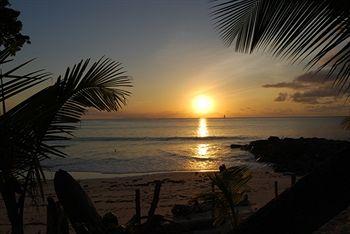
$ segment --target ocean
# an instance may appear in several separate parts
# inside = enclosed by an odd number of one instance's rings
[[[342,117],[292,117],[288,118],[236,118],[214,119],[129,119],[107,120],[83,120],[72,141],[64,143],[68,145],[62,150],[69,156],[65,158],[53,158],[43,162],[44,167],[50,171],[62,169],[72,172],[89,172],[91,178],[100,175],[129,175],[181,171],[206,171],[217,170],[219,165],[224,163],[228,166],[237,165],[261,166],[250,153],[230,148],[230,144],[246,144],[253,140],[264,139],[270,136],[287,137],[321,137],[331,139],[349,140],[350,132],[343,130],[340,125],[343,119]]]

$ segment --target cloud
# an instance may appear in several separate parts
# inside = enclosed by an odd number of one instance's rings
[[[324,113],[336,115],[345,115],[343,116],[349,115],[349,110],[350,106],[349,104],[345,104],[341,103],[340,104],[324,105],[311,105],[307,107],[308,110],[315,113]]]
[[[327,73],[323,72],[316,73],[310,72],[307,73],[305,73],[295,78],[294,81],[296,83],[303,83],[304,85],[311,84],[316,84],[314,83],[322,84],[334,82],[330,79],[327,79]]]
[[[307,87],[302,84],[301,84],[294,82],[279,82],[281,83],[271,84],[266,84],[261,87],[268,88],[284,88],[297,89],[301,89]]]
[[[282,93],[280,92],[276,98],[275,97],[274,101],[279,102],[283,102],[287,100],[288,94],[289,93]]]
[[[295,93],[291,95],[291,99],[295,102],[307,103],[308,104],[328,104],[331,102],[335,102],[339,97],[337,94],[337,90],[334,89],[330,87],[317,87],[319,88],[315,88],[302,92],[295,92]]]
[[[342,98],[336,88],[332,87],[333,81],[332,79],[327,79],[327,73],[323,72],[315,73],[309,72],[294,78],[291,82],[281,82],[273,84],[266,84],[262,86],[266,88],[288,89],[293,91],[285,92],[280,92],[275,99],[275,101],[283,102],[287,100],[287,99],[293,102],[312,105],[318,104],[322,105],[335,103]],[[350,92],[346,93],[350,95]]]

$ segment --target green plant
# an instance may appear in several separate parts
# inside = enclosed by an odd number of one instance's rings
[[[251,179],[251,174],[246,166],[236,166],[228,168],[227,169],[222,165],[220,172],[215,172],[211,174],[207,174],[214,187],[218,187],[219,191],[212,191],[207,193],[201,194],[198,198],[205,201],[213,204],[214,225],[221,225],[228,221],[233,229],[239,225],[239,213],[237,208],[244,199],[248,188],[247,182]]]

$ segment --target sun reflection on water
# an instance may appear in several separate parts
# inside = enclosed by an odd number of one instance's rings
[[[205,118],[201,118],[200,120],[199,118],[199,127],[198,125],[197,133],[198,137],[207,137],[209,135],[207,127],[207,122]]]
[[[207,121],[204,117],[198,120],[198,125],[196,131],[197,137],[202,138],[199,143],[191,145],[190,151],[191,149],[191,157],[186,166],[189,170],[208,171],[215,170],[217,167],[217,163],[215,159],[217,156],[217,147],[206,139],[206,137],[210,136],[207,125]]]
[[[203,157],[207,156],[208,152],[209,145],[207,144],[198,144],[197,147],[197,156],[202,157]]]
[[[200,118],[199,121],[197,132],[198,137],[207,137],[209,134],[207,126],[207,122],[205,118]],[[197,157],[207,157],[208,155],[209,148],[209,144],[204,144],[202,143],[197,145],[196,150]]]

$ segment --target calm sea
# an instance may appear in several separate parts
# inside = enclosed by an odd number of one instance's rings
[[[282,137],[322,137],[330,139],[349,139],[350,133],[342,129],[340,125],[342,118],[338,117],[300,118],[237,118],[215,119],[159,119],[105,120],[87,120],[82,122],[79,130],[75,132],[75,137],[64,150],[70,157],[45,161],[44,165],[53,170],[62,169],[73,172],[89,172],[123,174],[145,173],[179,171],[197,171],[216,170],[221,163],[228,165],[249,164],[253,166],[259,165],[249,153],[230,148],[230,143],[245,144],[253,140],[266,138],[271,135]]]

